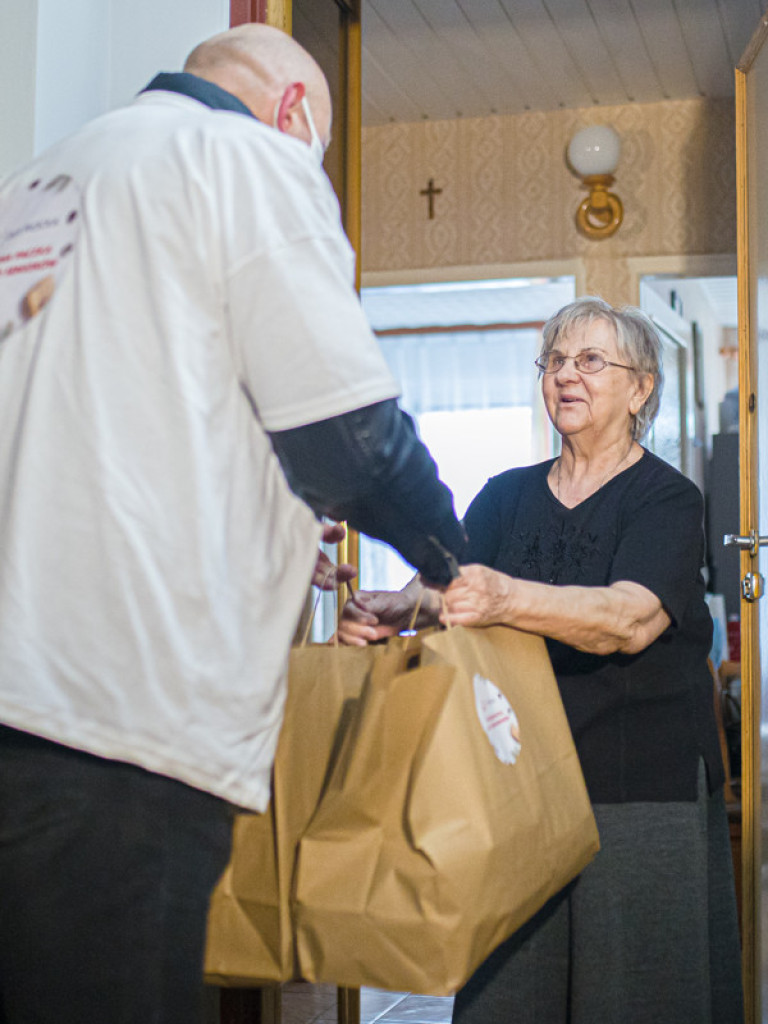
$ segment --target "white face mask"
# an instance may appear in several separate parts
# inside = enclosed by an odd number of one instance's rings
[[[323,143],[317,131],[308,100],[302,96],[301,103],[310,133],[310,151],[318,164],[322,166],[326,148]],[[273,127],[278,129],[278,117],[281,100],[275,106],[273,117]]]
[[[310,150],[319,165],[322,165],[326,149],[316,129],[315,124],[307,98],[305,96],[300,100],[305,114],[310,132]]]

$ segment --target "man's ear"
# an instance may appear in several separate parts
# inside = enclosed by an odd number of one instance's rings
[[[287,134],[292,134],[291,129],[296,118],[303,98],[306,92],[304,82],[293,82],[285,90],[278,106],[275,121],[275,126],[280,131]]]

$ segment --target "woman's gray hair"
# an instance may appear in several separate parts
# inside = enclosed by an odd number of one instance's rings
[[[578,299],[562,308],[544,324],[541,356],[547,355],[557,344],[559,339],[568,335],[575,329],[585,327],[597,320],[603,320],[613,326],[616,334],[617,348],[621,358],[632,367],[632,372],[641,375],[651,374],[653,378],[653,390],[643,406],[633,418],[631,429],[633,439],[640,441],[645,437],[658,413],[663,386],[662,352],[660,338],[651,320],[638,308],[627,306],[615,309],[599,297],[588,296]]]

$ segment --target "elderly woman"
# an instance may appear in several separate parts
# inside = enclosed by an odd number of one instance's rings
[[[420,625],[446,615],[453,625],[506,624],[545,637],[597,820],[602,850],[579,878],[490,956],[455,998],[454,1020],[460,1024],[730,1024],[742,1021],[739,948],[729,836],[722,793],[723,771],[713,711],[712,679],[707,664],[712,632],[701,573],[703,551],[702,498],[694,484],[640,445],[658,409],[662,380],[659,339],[650,321],[638,310],[615,308],[591,297],[568,305],[547,322],[538,366],[546,409],[563,442],[558,459],[494,476],[473,501],[465,517],[470,561],[444,594],[445,613],[439,613],[439,595],[414,580],[401,593],[359,592],[345,609],[338,633],[344,642],[363,645],[404,628],[421,595]]]

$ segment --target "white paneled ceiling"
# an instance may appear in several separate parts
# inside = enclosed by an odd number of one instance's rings
[[[733,96],[734,69],[768,6],[768,0],[362,0],[363,64],[363,123],[367,125],[521,113],[525,111],[655,102],[670,99]]]

